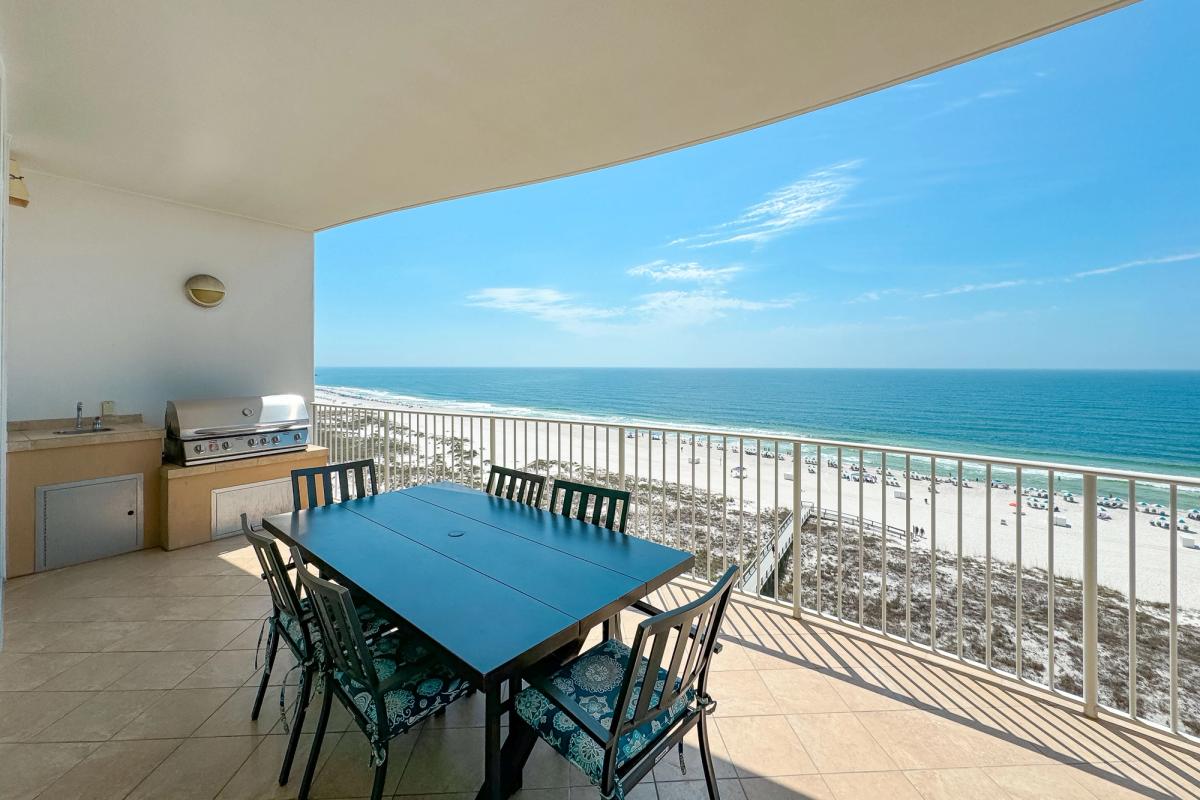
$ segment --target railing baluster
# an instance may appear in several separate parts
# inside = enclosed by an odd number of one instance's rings
[[[963,486],[964,480],[962,459],[957,460],[956,532],[956,641],[957,657],[961,660],[963,656],[963,593],[964,589],[963,552]]]
[[[1047,473],[1048,516],[1047,551],[1047,688],[1054,690],[1055,656],[1055,637],[1056,633],[1055,622],[1056,611],[1054,546],[1055,534],[1055,473],[1050,469]]]
[[[1023,519],[1024,514],[1022,504],[1022,468],[1018,465],[1016,473],[1015,574],[1015,672],[1018,680],[1023,680]]]
[[[911,500],[911,454],[905,453],[905,582],[905,640],[911,643],[911,601],[912,578],[911,573],[912,535]]]
[[[1128,600],[1128,713],[1133,718],[1138,718],[1137,707],[1138,684],[1137,679],[1137,615],[1136,528],[1136,494],[1135,481],[1129,479],[1128,522],[1128,562],[1129,577]]]
[[[839,620],[843,620],[843,564],[844,544],[843,521],[843,449],[840,445],[837,449],[837,499],[836,503],[837,515],[837,546],[836,551],[837,555],[836,576],[836,601],[835,605],[836,615]]]
[[[1178,553],[1179,547],[1177,525],[1178,516],[1177,485],[1173,481],[1170,485],[1169,504],[1170,511],[1169,532],[1169,605],[1170,609],[1168,658],[1169,664],[1169,720],[1171,733],[1179,733],[1179,705],[1178,698],[1179,690],[1178,681],[1179,675],[1178,652]]]
[[[882,450],[880,454],[881,458],[880,476],[881,494],[881,590],[881,606],[880,629],[883,634],[888,635],[888,569],[889,565],[888,550],[887,503],[887,494],[890,487],[888,483],[888,455],[886,450]]]
[[[930,518],[929,541],[930,563],[930,645],[934,652],[938,651],[937,634],[937,562],[936,541],[937,519],[936,507],[938,491],[937,482],[936,458],[930,458],[930,479],[929,494]]]
[[[1097,476],[1093,473],[1084,473],[1083,478],[1083,636],[1083,686],[1084,712],[1087,717],[1096,718],[1098,714],[1098,630],[1097,547],[1098,531],[1097,508]]]
[[[992,608],[992,465],[989,461],[985,467],[985,627],[985,665],[990,671],[993,667],[992,650],[993,617]]]

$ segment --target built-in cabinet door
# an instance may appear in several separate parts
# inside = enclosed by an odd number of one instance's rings
[[[37,570],[46,570],[106,557],[138,549],[142,547],[143,497],[143,475],[136,474],[64,484],[37,487]]]

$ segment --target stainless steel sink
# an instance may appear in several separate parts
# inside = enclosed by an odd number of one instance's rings
[[[110,427],[106,427],[94,428],[89,427],[85,428],[76,428],[57,430],[52,433],[58,435],[72,435],[93,433],[104,432],[114,430]]]

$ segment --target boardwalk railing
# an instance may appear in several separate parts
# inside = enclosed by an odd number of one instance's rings
[[[631,491],[628,532],[696,553],[695,579],[712,580],[734,562],[747,573],[738,590],[802,614],[819,616],[907,642],[1081,702],[1089,716],[1102,709],[1188,737],[1200,736],[1200,553],[1194,531],[1200,531],[1200,479],[901,447],[679,427],[432,412],[315,404],[314,441],[329,448],[331,461],[373,457],[388,489],[447,479],[482,487],[492,463]],[[795,531],[794,509],[803,509]]]

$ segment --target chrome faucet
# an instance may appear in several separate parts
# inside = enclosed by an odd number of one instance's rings
[[[81,401],[77,402],[75,429],[78,430],[83,430],[83,411],[84,403]]]

